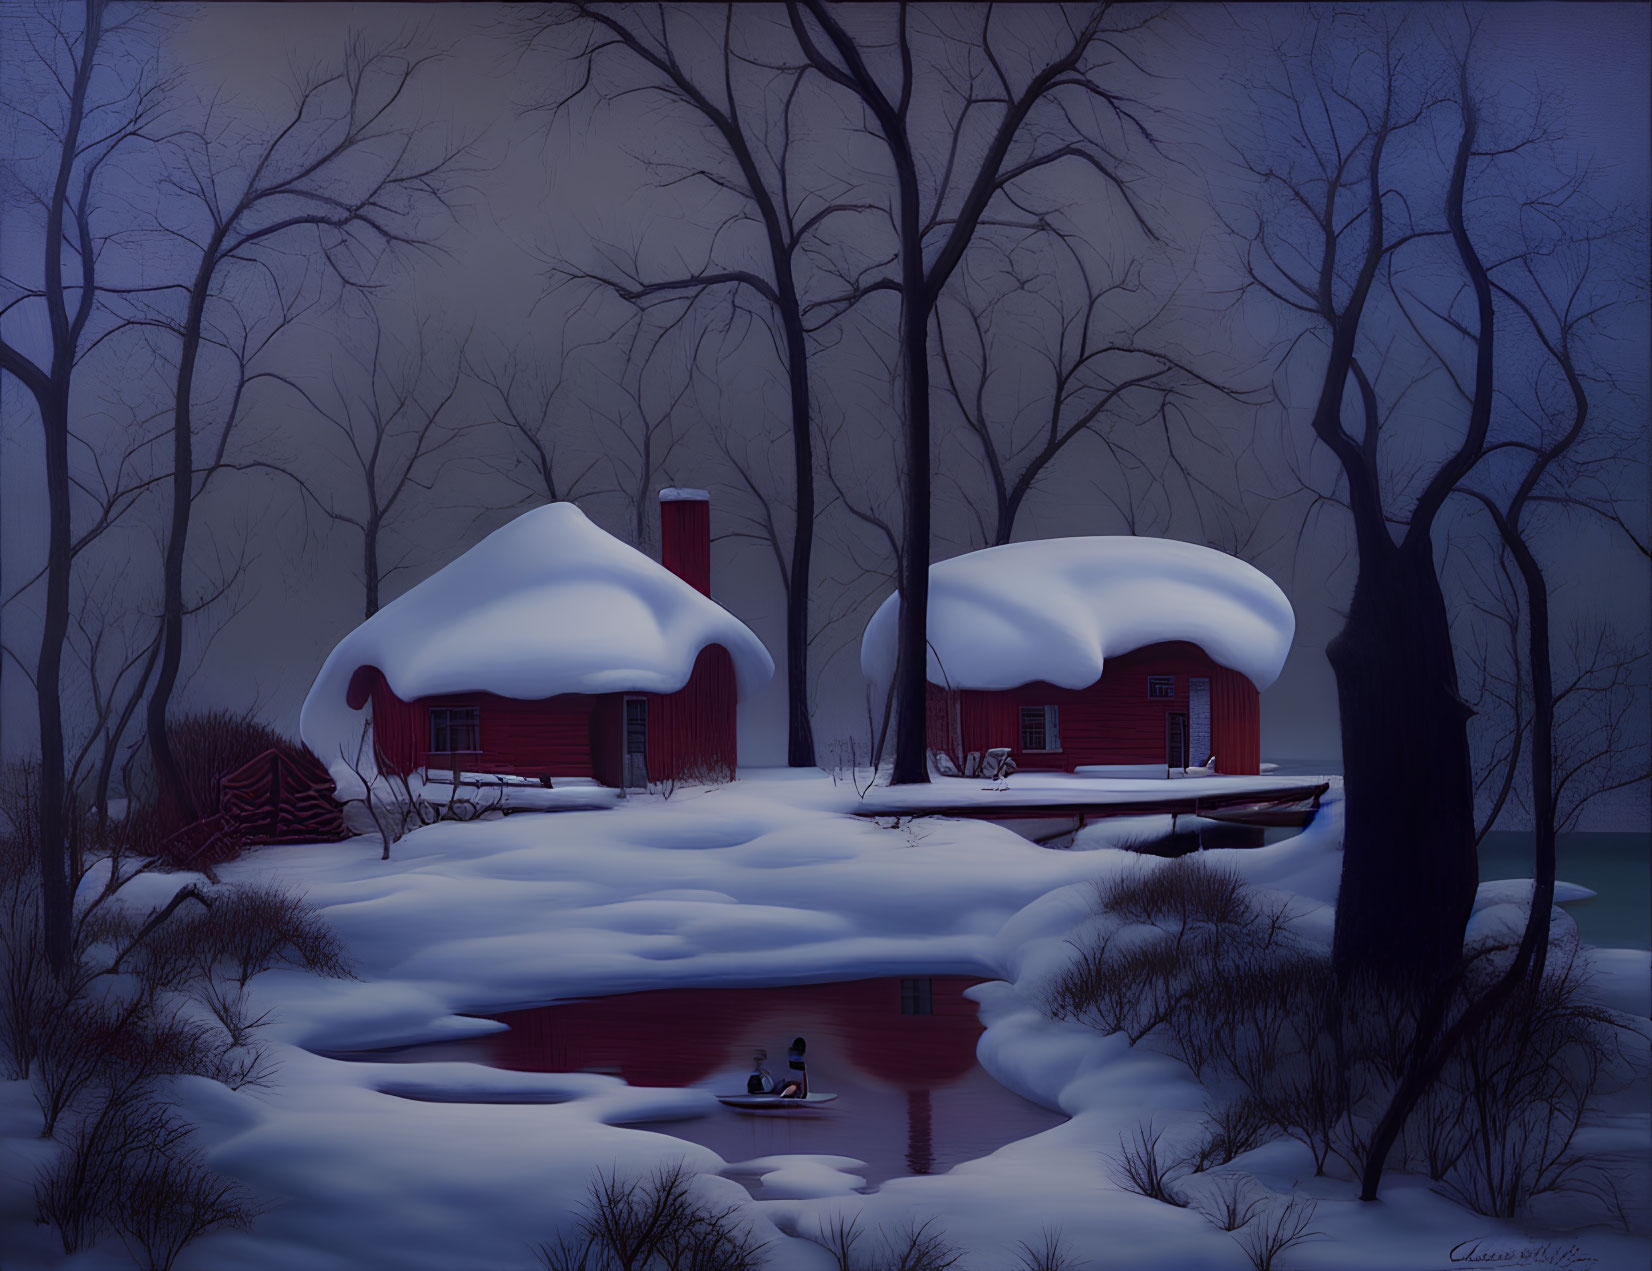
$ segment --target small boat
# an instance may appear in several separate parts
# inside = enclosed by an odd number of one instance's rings
[[[775,1094],[759,1094],[739,1093],[715,1095],[718,1101],[726,1106],[750,1110],[784,1109],[822,1104],[837,1099],[836,1093],[812,1093],[802,1097],[785,1097]]]

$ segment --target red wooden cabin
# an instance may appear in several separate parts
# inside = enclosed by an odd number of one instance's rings
[[[968,553],[931,565],[927,611],[927,746],[968,772],[968,756],[1007,748],[1019,769],[1066,771],[1094,767],[1124,767],[1159,771],[1205,767],[1211,758],[1222,774],[1256,774],[1260,765],[1260,692],[1278,678],[1295,634],[1294,614],[1283,591],[1260,570],[1221,551],[1194,543],[1134,536],[1087,536],[1011,543]],[[868,623],[861,650],[862,670],[876,694],[891,682],[898,655],[899,593],[887,599]]]
[[[951,690],[929,684],[928,745],[934,752],[949,754],[960,767],[969,753],[1007,745],[1019,769],[1072,771],[1077,767],[1095,765],[1161,765],[1176,769],[1202,765],[1214,754],[1221,774],[1257,774],[1260,762],[1259,690],[1241,673],[1216,663],[1196,644],[1182,641],[1155,644],[1107,659],[1099,680],[1075,691],[1039,681],[1004,690]]]
[[[542,659],[531,633],[545,631],[543,663],[533,674],[551,683],[599,684],[603,691],[521,698],[482,688],[493,669],[468,638],[447,644],[475,674],[477,689],[400,697],[392,686],[394,663],[375,664],[372,641],[352,646],[367,624],[340,646],[313,688],[303,727],[313,747],[349,753],[344,728],[370,705],[377,768],[398,774],[468,772],[546,778],[591,778],[612,787],[639,787],[650,781],[732,779],[738,763],[736,708],[741,689],[766,680],[773,666],[756,637],[724,611],[710,604],[709,500],[704,491],[668,490],[661,492],[662,565],[707,600],[686,594],[654,564],[593,526],[569,504],[537,509],[498,533],[509,538],[471,550],[509,561],[499,588],[508,591],[520,573],[529,588],[572,578],[571,590],[596,578],[638,609],[634,623],[659,622],[667,658],[692,667],[686,683],[674,692],[656,692],[662,674],[648,659],[615,647],[617,628],[594,625],[579,590],[534,616],[512,656]],[[491,619],[495,594],[461,591],[480,566],[463,557],[419,586],[437,584],[440,615],[428,620],[465,622],[467,605]],[[722,630],[731,648],[683,633]],[[428,598],[395,617],[404,630],[408,613],[429,615]],[[567,675],[554,665],[560,657],[576,667]],[[682,621],[660,619],[659,604]],[[368,623],[392,618],[389,605]],[[546,543],[535,537],[541,527],[556,540]],[[442,687],[471,674],[460,669]],[[339,717],[336,696],[350,714]],[[735,658],[745,659],[743,680]]]

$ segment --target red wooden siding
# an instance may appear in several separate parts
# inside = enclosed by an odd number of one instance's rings
[[[710,596],[710,535],[709,502],[697,499],[661,501],[661,564],[705,595]]]
[[[648,694],[649,710],[647,748],[647,763],[650,779],[733,778],[737,764],[736,689],[732,658],[724,646],[712,644],[701,650],[685,688],[668,695]],[[707,505],[665,503],[664,507]]]
[[[1066,771],[1092,764],[1164,764],[1166,757],[1167,715],[1189,713],[1189,679],[1207,676],[1211,682],[1211,745],[1220,773],[1253,774],[1259,770],[1259,707],[1257,690],[1242,674],[1214,663],[1196,644],[1166,641],[1107,660],[1100,680],[1084,689],[1069,690],[1038,682],[1003,691],[964,690],[951,695],[931,684],[927,725],[929,746],[960,759],[969,752],[1008,744],[1019,768]],[[1059,707],[1060,752],[1024,752],[1020,746],[1020,709],[1023,705]],[[1163,699],[1148,697],[1148,676],[1167,676],[1174,678],[1174,697]],[[1201,763],[1206,756],[1189,756],[1192,763]]]
[[[561,776],[590,776],[615,787],[622,781],[623,698],[642,695],[649,703],[647,761],[651,779],[683,779],[725,770],[731,778],[737,765],[736,688],[732,658],[724,647],[712,644],[701,651],[686,687],[674,694],[566,694],[539,700],[520,700],[481,692],[428,696],[409,703],[397,697],[375,668],[364,668],[351,682],[351,700],[361,687],[360,705],[371,697],[376,741],[387,770],[404,773],[423,768]],[[480,751],[453,756],[431,752],[430,708],[473,706],[479,710]]]

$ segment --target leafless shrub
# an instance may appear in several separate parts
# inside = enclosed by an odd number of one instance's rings
[[[838,1215],[829,1223],[823,1224],[810,1239],[830,1253],[839,1271],[947,1271],[960,1260],[962,1253],[934,1229],[934,1218],[918,1224],[915,1220],[903,1229],[880,1233],[875,1248],[867,1248],[859,1219]]]
[[[1203,1134],[1183,1160],[1190,1172],[1197,1173],[1230,1163],[1239,1156],[1277,1137],[1280,1131],[1270,1120],[1265,1109],[1247,1095],[1207,1108]]]
[[[645,1177],[623,1177],[616,1171],[599,1172],[591,1183],[579,1215],[576,1232],[532,1247],[533,1254],[548,1271],[754,1271],[762,1265],[763,1244],[739,1218],[739,1206],[715,1207],[692,1196],[692,1175],[683,1162],[661,1167]]]
[[[1317,1201],[1293,1196],[1284,1205],[1272,1204],[1266,1213],[1248,1226],[1244,1235],[1235,1237],[1245,1252],[1255,1271],[1272,1271],[1281,1255],[1293,1247],[1322,1234],[1308,1228],[1317,1210]]]
[[[1172,1019],[1183,996],[1189,954],[1185,943],[1163,935],[1126,942],[1110,931],[1083,949],[1053,986],[1048,1000],[1055,1018],[1074,1018],[1104,1033],[1123,1032],[1132,1046]]]
[[[192,951],[200,966],[208,970],[225,967],[236,986],[244,987],[253,976],[280,964],[335,978],[348,978],[352,972],[340,941],[327,923],[301,897],[274,883],[240,885],[214,894],[212,908],[195,914],[172,929],[161,944]]]
[[[506,794],[503,781],[477,789],[477,799],[462,795],[458,771],[453,772],[446,799],[430,799],[431,782],[423,782],[415,792],[411,773],[400,772],[376,743],[370,718],[365,722],[353,756],[341,746],[340,756],[362,786],[363,794],[344,803],[361,805],[369,814],[381,839],[383,860],[389,860],[392,845],[414,829],[443,822],[470,822],[505,808]]]
[[[1248,1225],[1268,1199],[1265,1194],[1259,1194],[1254,1179],[1242,1174],[1226,1174],[1214,1177],[1210,1190],[1193,1198],[1191,1206],[1220,1229],[1230,1233]]]
[[[1038,1243],[1018,1242],[1016,1260],[1018,1271],[1078,1271],[1089,1264],[1075,1257],[1068,1249],[1059,1231],[1044,1229]]]
[[[190,1131],[140,1086],[113,1084],[103,1087],[95,1100],[74,1119],[63,1152],[37,1176],[35,1187],[36,1219],[57,1228],[65,1253],[70,1255],[107,1232],[120,1205],[132,1164],[152,1153],[168,1152],[180,1144]]]
[[[112,1009],[101,1004],[58,1002],[45,1018],[37,1041],[36,1068],[32,1088],[44,1119],[40,1137],[52,1137],[63,1114],[117,1062],[115,1038],[122,1027],[131,1027],[140,1008],[136,1003]]]
[[[1119,1156],[1108,1158],[1108,1171],[1118,1186],[1157,1201],[1180,1208],[1188,1207],[1188,1199],[1176,1185],[1175,1175],[1183,1168],[1175,1159],[1161,1155],[1159,1145],[1164,1131],[1156,1131],[1150,1121],[1137,1127],[1133,1137],[1121,1136]]]
[[[40,940],[41,924],[38,883],[30,872],[18,837],[0,835],[0,1044],[3,1048],[9,1077],[25,1080],[30,1074],[38,1048],[41,1031],[53,997],[52,979]]]
[[[1610,1175],[1573,1150],[1573,1142],[1618,1044],[1619,1027],[1610,1013],[1587,1002],[1585,964],[1575,940],[1555,949],[1541,983],[1491,1014],[1467,1036],[1441,1078],[1437,1096],[1425,1115],[1424,1136],[1431,1174],[1454,1199],[1482,1214],[1510,1218],[1527,1208],[1535,1195],[1579,1191],[1594,1196],[1612,1213],[1620,1208]]]
[[[210,980],[200,989],[199,998],[223,1028],[232,1046],[243,1046],[248,1044],[254,1032],[270,1021],[270,1012],[265,1012],[254,1017],[247,1002],[244,984],[229,984],[216,980]]]
[[[1240,876],[1232,871],[1218,868],[1190,857],[1181,857],[1155,868],[1142,870],[1101,885],[1099,891],[1100,909],[1128,921],[1163,926],[1179,932],[1198,924],[1214,926],[1235,925],[1249,921],[1256,912]]]
[[[150,1271],[169,1271],[186,1244],[223,1227],[246,1228],[258,1212],[244,1188],[209,1169],[199,1151],[176,1140],[168,1144],[151,1143],[128,1164],[130,1171],[121,1188],[121,1202],[112,1223],[133,1258]]]
[[[66,1254],[72,1254],[114,1229],[151,1271],[168,1271],[185,1243],[223,1225],[245,1226],[254,1212],[244,1190],[206,1168],[201,1155],[186,1142],[193,1131],[153,1097],[152,1091],[140,1082],[109,1082],[76,1118],[62,1154],[35,1179],[36,1218],[57,1228]]]
[[[1295,938],[1288,909],[1258,906],[1233,879],[1187,858],[1100,888],[1099,913],[1133,924],[1102,929],[1086,943],[1048,992],[1050,1012],[1138,1042],[1150,1038],[1221,1094],[1201,1139],[1180,1164],[1194,1173],[1226,1162],[1282,1132],[1308,1146],[1318,1172],[1361,1169],[1373,1129],[1408,1066],[1419,1006],[1414,998],[1377,982],[1337,983],[1325,954]],[[1543,1193],[1574,1191],[1590,1195],[1615,1217],[1622,1209],[1610,1172],[1571,1150],[1577,1130],[1621,1051],[1622,1027],[1612,1014],[1588,1003],[1583,962],[1575,943],[1555,946],[1543,983],[1486,1017],[1449,1063],[1407,1126],[1403,1150],[1455,1199],[1483,1213],[1510,1218]],[[1501,975],[1513,949],[1469,949],[1450,1014],[1461,1013]],[[1164,1173],[1146,1148],[1153,1136],[1141,1136],[1122,1164],[1127,1186],[1151,1195]]]

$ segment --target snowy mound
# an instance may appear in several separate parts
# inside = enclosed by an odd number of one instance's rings
[[[565,693],[674,692],[686,685],[700,651],[718,643],[730,653],[741,698],[762,691],[773,675],[773,661],[761,641],[738,619],[660,565],[597,527],[573,503],[559,502],[528,511],[386,606],[344,638],[325,661],[301,709],[300,734],[312,751],[325,758],[341,789],[357,785],[340,758],[341,746],[353,754],[361,733],[361,714],[345,703],[351,678],[361,666],[377,667],[394,693],[403,700],[453,692],[486,692],[519,699],[537,699]]]
[[[959,556],[930,567],[928,680],[958,688],[1001,690],[1040,680],[1071,690],[1086,687],[1100,678],[1105,660],[1159,641],[1189,641],[1201,647],[1215,662],[1244,674],[1259,690],[1268,687],[1280,674],[1294,634],[1294,614],[1283,591],[1256,568],[1217,550],[1173,540],[1126,536],[1095,536],[1012,543]],[[881,689],[891,679],[896,658],[899,593],[888,598],[867,624],[860,661],[866,678]]]

